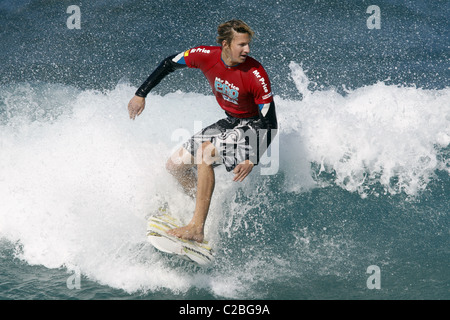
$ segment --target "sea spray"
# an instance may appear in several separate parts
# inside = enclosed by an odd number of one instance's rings
[[[353,269],[356,262],[347,260],[359,245],[349,234],[338,235],[336,228],[359,230],[344,215],[327,224],[344,193],[358,194],[369,199],[375,196],[403,194],[410,196],[419,195],[435,177],[436,171],[448,172],[448,159],[442,154],[449,142],[449,110],[449,90],[426,90],[412,87],[390,86],[382,82],[352,90],[342,95],[331,89],[310,91],[306,74],[298,64],[291,62],[292,78],[302,91],[303,100],[290,100],[275,96],[280,127],[280,171],[274,176],[258,175],[258,166],[243,184],[232,183],[232,176],[220,167],[216,169],[217,184],[207,224],[207,236],[217,249],[217,263],[212,269],[197,272],[166,259],[148,245],[145,238],[146,217],[157,209],[161,203],[168,202],[173,214],[187,222],[193,211],[194,202],[183,193],[172,177],[164,169],[165,160],[181,142],[174,132],[180,129],[193,134],[198,120],[207,125],[223,116],[212,96],[178,91],[167,95],[150,94],[144,113],[134,121],[129,120],[126,107],[136,88],[123,82],[110,91],[80,90],[69,86],[40,83],[1,87],[0,164],[0,236],[16,246],[16,257],[32,265],[42,265],[48,268],[78,268],[84,278],[128,292],[155,292],[164,287],[174,293],[185,293],[194,288],[208,292],[214,296],[234,298],[267,297],[271,294],[261,280],[281,286],[284,278],[292,277],[300,283],[316,271],[321,275],[345,276],[345,268]],[[337,199],[323,199],[320,190],[337,187],[328,193]],[[321,220],[309,215],[313,211]],[[30,92],[25,100],[22,92]]]
[[[446,115],[450,114],[450,89],[436,90],[427,90],[413,87],[389,86],[382,82],[353,90],[348,90],[344,97],[332,89],[310,92],[306,85],[308,81],[301,67],[291,62],[292,76],[294,81],[305,98],[295,103],[290,102],[286,105],[289,109],[282,109],[284,101],[279,103],[281,125],[287,132],[298,136],[297,146],[306,153],[307,162],[315,164],[315,174],[319,175],[323,172],[332,173],[336,184],[350,191],[356,191],[363,195],[370,193],[374,184],[380,184],[385,192],[394,194],[400,192],[405,192],[410,195],[414,195],[423,190],[434,176],[435,170],[449,170],[444,161],[440,160],[440,153],[450,144],[450,118]],[[295,149],[297,143],[293,142],[291,146]]]

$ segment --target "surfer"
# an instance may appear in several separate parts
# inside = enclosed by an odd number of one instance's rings
[[[225,111],[226,117],[203,129],[192,137],[170,157],[166,164],[166,168],[178,181],[186,193],[192,196],[196,195],[196,205],[192,220],[185,226],[167,231],[171,234],[180,238],[202,242],[204,237],[204,227],[210,205],[215,183],[214,167],[223,163],[228,172],[234,171],[233,181],[243,181],[258,163],[259,159],[267,149],[277,131],[277,120],[270,82],[267,73],[259,62],[249,56],[251,42],[254,32],[243,20],[231,20],[222,24],[218,28],[217,42],[221,46],[199,46],[169,57],[163,60],[142,85],[138,89],[128,105],[129,115],[132,119],[141,114],[145,107],[145,99],[148,94],[164,77],[178,69],[187,67],[200,69],[208,80],[219,105]]]

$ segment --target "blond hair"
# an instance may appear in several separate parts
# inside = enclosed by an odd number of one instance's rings
[[[242,33],[246,33],[250,36],[250,40],[254,35],[254,32],[244,21],[236,19],[235,19],[228,21],[219,25],[218,29],[218,33],[217,42],[218,43],[222,45],[222,43],[224,40],[229,44],[230,44],[234,36],[234,32]]]

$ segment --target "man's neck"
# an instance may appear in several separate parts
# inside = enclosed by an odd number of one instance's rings
[[[225,49],[222,48],[221,57],[222,60],[224,64],[228,67],[233,67],[239,65],[239,63],[236,63],[232,61],[230,56]]]

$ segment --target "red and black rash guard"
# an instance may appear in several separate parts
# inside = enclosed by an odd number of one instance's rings
[[[188,50],[179,54],[166,58],[141,86],[135,94],[144,98],[167,74],[184,67],[195,68],[201,69],[208,81],[219,105],[229,115],[236,118],[247,118],[260,117],[261,123],[261,127],[273,129],[277,129],[277,124],[274,101],[270,83],[268,76],[262,65],[258,61],[248,56],[245,61],[235,66],[227,66],[221,58],[222,48],[217,46],[200,46]]]
[[[269,80],[267,74],[261,64],[252,58],[248,56],[244,62],[235,66],[227,66],[221,58],[221,47],[204,46],[191,49],[184,52],[184,61],[188,67],[201,69],[211,86],[219,105],[230,115],[237,118],[246,118],[258,116],[258,104],[270,103],[273,99]]]

